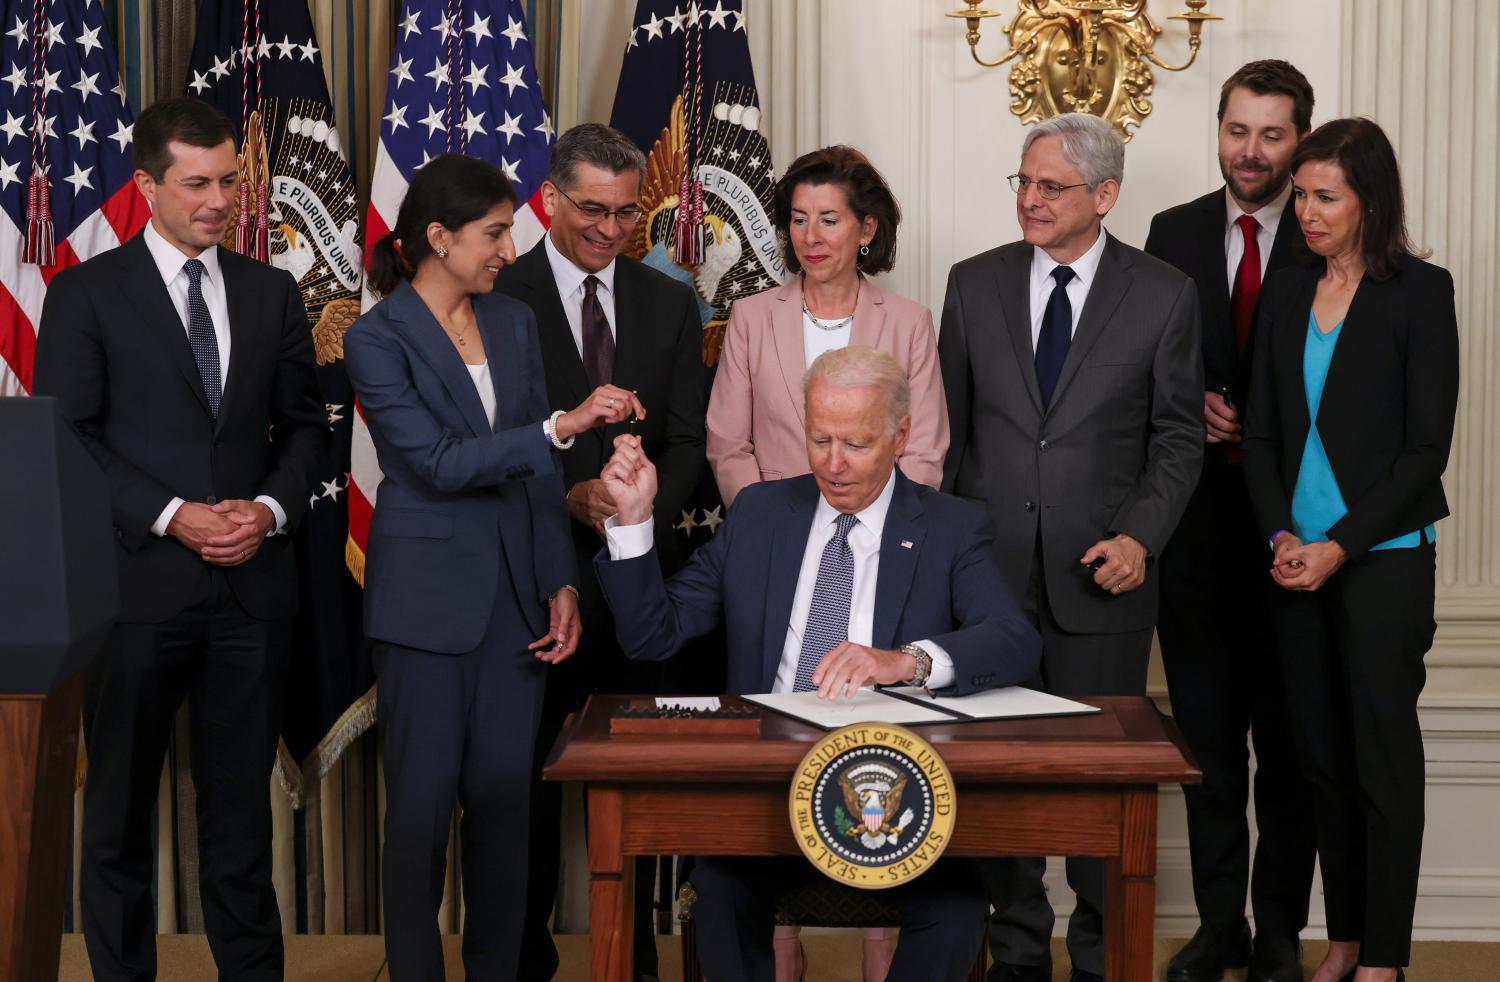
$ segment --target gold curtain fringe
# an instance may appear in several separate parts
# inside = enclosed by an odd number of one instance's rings
[[[294,809],[301,809],[305,804],[307,786],[321,780],[353,742],[374,726],[377,717],[376,688],[373,684],[369,690],[353,702],[331,727],[326,735],[298,766],[283,741],[278,743],[275,773],[278,782],[289,798]]]

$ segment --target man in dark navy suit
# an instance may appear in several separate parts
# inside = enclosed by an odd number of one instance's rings
[[[906,375],[888,355],[853,346],[825,353],[809,369],[805,390],[809,476],[752,485],[743,491],[718,534],[669,580],[663,579],[652,545],[656,471],[634,436],[621,436],[601,479],[619,511],[606,522],[607,548],[594,562],[625,653],[634,659],[663,660],[722,623],[726,626],[729,690],[737,694],[813,690],[830,699],[869,684],[916,684],[957,695],[1024,681],[1037,672],[1040,637],[1016,606],[996,561],[986,515],[976,507],[911,482],[893,467],[910,431],[910,393]],[[821,875],[803,860],[698,859],[690,876],[699,896],[695,909],[703,968],[717,982],[770,978],[773,973],[771,899],[780,888]],[[972,861],[947,860],[891,895],[902,911],[901,933],[890,978],[959,979],[971,967],[983,935],[986,890]]]
[[[1293,211],[1290,163],[1297,144],[1309,131],[1314,95],[1304,75],[1283,60],[1247,63],[1223,84],[1219,109],[1218,158],[1226,186],[1154,216],[1145,250],[1191,276],[1198,287],[1205,386],[1206,453],[1196,488],[1162,557],[1158,630],[1174,715],[1204,771],[1203,783],[1185,787],[1194,890],[1201,928],[1168,967],[1170,982],[1217,982],[1227,968],[1251,964],[1251,982],[1301,982],[1298,932],[1306,925],[1315,847],[1314,824],[1306,816],[1308,798],[1292,751],[1286,696],[1270,625],[1269,549],[1257,530],[1240,462],[1241,418],[1247,404],[1251,343],[1261,278],[1291,263],[1300,231]],[[1246,810],[1249,797],[1247,728],[1256,748],[1255,804],[1259,837],[1252,867]],[[1257,926],[1253,949],[1244,913],[1247,885]]]
[[[297,570],[289,531],[303,513],[327,436],[327,418],[315,375],[311,334],[297,283],[289,274],[219,246],[240,179],[230,121],[204,102],[185,98],[160,101],[143,112],[133,128],[135,183],[153,207],[151,221],[136,238],[56,276],[46,297],[37,351],[35,392],[55,397],[106,475],[118,544],[121,611],[103,650],[87,671],[84,722],[90,765],[84,800],[81,884],[83,927],[94,979],[143,981],[156,975],[153,808],[173,720],[184,698],[190,703],[192,768],[197,788],[205,927],[220,977],[235,980],[280,980],[283,973],[281,924],[271,880],[271,814],[268,787],[279,728],[292,621],[297,609]]]

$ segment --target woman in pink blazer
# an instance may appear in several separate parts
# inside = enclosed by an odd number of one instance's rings
[[[773,215],[789,269],[800,275],[785,284],[736,302],[732,310],[707,412],[707,455],[726,506],[748,483],[808,474],[801,381],[808,366],[824,351],[855,344],[884,350],[908,371],[912,394],[912,422],[908,446],[898,465],[909,478],[937,488],[950,433],[931,317],[928,308],[871,284],[866,277],[893,268],[900,210],[886,183],[862,153],[845,145],[816,150],[795,160],[773,190]]]

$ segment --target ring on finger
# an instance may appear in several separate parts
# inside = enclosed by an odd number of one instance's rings
[[[608,408],[613,409],[615,405],[615,401],[612,397],[608,399],[607,404]]]

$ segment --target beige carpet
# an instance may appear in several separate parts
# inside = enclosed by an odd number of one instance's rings
[[[288,936],[286,982],[386,982],[381,938],[370,936]],[[1421,942],[1414,944],[1413,965],[1406,975],[1411,982],[1492,982],[1500,977],[1500,944]],[[821,982],[858,982],[859,939],[853,933],[807,936],[808,978]],[[163,936],[159,942],[160,982],[198,982],[216,977],[207,944],[201,935]],[[557,938],[563,961],[557,982],[587,982],[588,940],[575,934]],[[63,941],[59,982],[92,982],[81,936],[68,934]],[[662,982],[680,982],[681,972],[676,939],[660,938]],[[448,980],[462,981],[458,937],[446,938]],[[1159,979],[1167,959],[1183,942],[1159,939],[1155,948]],[[1061,941],[1054,941],[1055,980],[1066,982],[1066,956]],[[1309,971],[1322,955],[1324,943],[1310,941],[1305,948]],[[1244,973],[1231,973],[1226,979],[1240,982]]]

